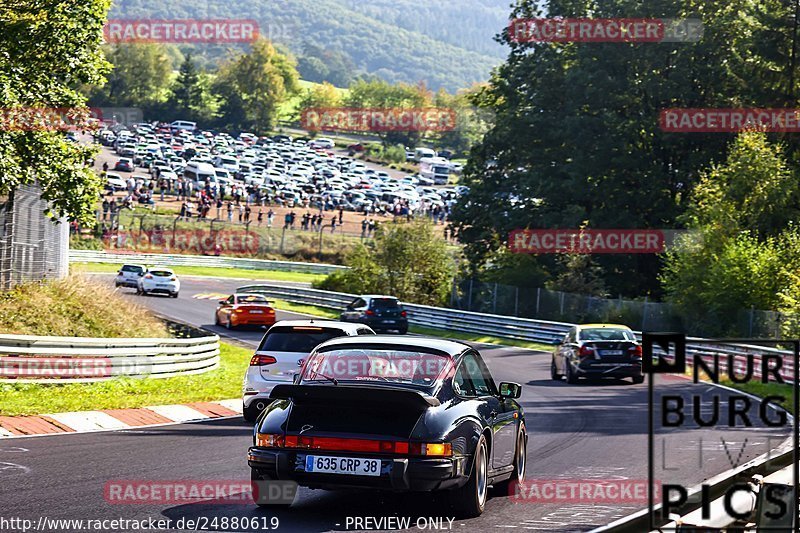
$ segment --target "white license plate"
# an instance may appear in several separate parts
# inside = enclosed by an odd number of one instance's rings
[[[252,314],[261,314],[264,312],[261,310],[250,310],[249,313]]]
[[[618,356],[623,355],[624,352],[621,350],[603,350],[599,352],[601,356],[605,355],[610,356]]]
[[[393,320],[384,320],[383,322],[386,324],[393,324],[397,321]]]
[[[157,284],[157,287],[160,288],[168,288],[171,286],[168,284]]]
[[[319,456],[312,456],[310,455],[306,457],[306,472],[370,476],[380,476],[381,466],[381,461],[378,459],[354,458]]]

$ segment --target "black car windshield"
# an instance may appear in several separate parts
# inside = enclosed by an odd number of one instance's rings
[[[346,334],[340,329],[307,326],[286,327],[281,326],[272,328],[262,341],[258,349],[259,351],[272,352],[290,352],[303,353],[307,354],[314,350],[318,345],[331,339],[344,336]]]
[[[315,353],[308,361],[303,370],[302,378],[304,382],[336,380],[340,382],[389,382],[397,384],[417,385],[429,387],[444,375],[453,363],[450,357],[433,353],[408,350],[402,350],[363,348],[352,347]]]
[[[630,330],[623,329],[601,328],[590,328],[588,329],[581,329],[579,336],[579,340],[584,341],[635,341],[635,338],[633,334]]]
[[[376,298],[371,300],[371,307],[374,309],[392,309],[400,307],[399,301],[395,299],[389,298]]]

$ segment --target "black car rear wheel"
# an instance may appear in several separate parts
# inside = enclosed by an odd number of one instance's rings
[[[643,375],[635,375],[637,376],[633,376],[632,379],[634,384],[640,384],[644,382],[645,378],[645,376]]]
[[[553,380],[560,381],[562,378],[561,374],[559,374],[557,368],[555,360],[555,358],[554,357],[551,361],[550,373],[552,381]]]
[[[488,456],[485,438],[482,434],[475,450],[472,472],[466,484],[462,487],[451,492],[452,504],[459,518],[473,518],[481,515],[484,510],[488,492]]]
[[[577,384],[579,379],[578,375],[574,371],[570,362],[566,360],[565,368],[566,366],[566,379],[567,383],[572,384]]]

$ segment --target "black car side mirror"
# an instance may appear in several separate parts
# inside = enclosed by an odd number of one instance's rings
[[[522,388],[520,384],[509,382],[503,382],[499,384],[499,389],[501,398],[516,399],[520,398]]]

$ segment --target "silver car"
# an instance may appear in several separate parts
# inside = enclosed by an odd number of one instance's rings
[[[123,287],[138,288],[138,282],[140,277],[143,276],[146,270],[145,266],[136,264],[125,264],[119,270],[115,279],[115,287]]]
[[[269,396],[274,386],[293,382],[294,377],[301,369],[306,358],[318,345],[331,339],[339,337],[376,334],[369,326],[363,324],[311,319],[313,320],[295,320],[278,322],[267,331],[251,360],[243,382],[243,418],[249,422],[254,422],[270,402]]]

